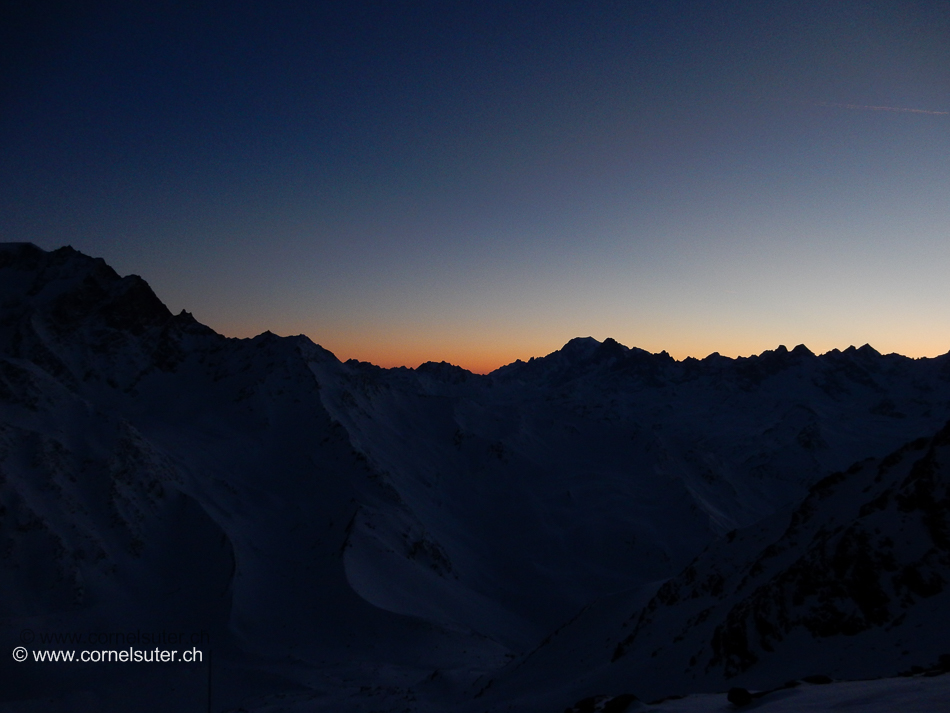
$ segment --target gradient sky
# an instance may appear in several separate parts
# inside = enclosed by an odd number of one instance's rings
[[[590,335],[676,356],[744,355],[805,342],[815,352],[869,343],[881,351],[930,357],[950,350],[950,5],[941,2],[675,2],[448,2],[182,2],[46,3],[4,2],[0,26],[0,241],[31,241],[48,250],[67,244],[108,261],[120,274],[141,274],[173,311],[186,310],[226,336],[304,333],[339,356],[393,366],[445,360],[479,371],[555,350],[572,337]]]

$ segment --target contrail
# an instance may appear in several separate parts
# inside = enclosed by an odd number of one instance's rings
[[[950,111],[934,111],[922,109],[899,107],[858,105],[854,104],[819,102],[810,102],[810,105],[826,107],[851,109],[873,111],[884,111],[914,113],[933,115],[950,115]]]

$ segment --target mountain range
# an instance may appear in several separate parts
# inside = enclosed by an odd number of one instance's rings
[[[813,674],[848,680],[939,669],[947,625],[950,354],[927,360],[880,354],[868,345],[816,355],[802,345],[744,358],[675,359],[606,340],[575,338],[554,353],[478,375],[442,362],[394,370],[336,357],[304,336],[222,337],[186,312],[173,316],[145,282],[67,247],[48,252],[28,243],[0,244],[0,620],[11,644],[51,649],[55,638],[103,632],[195,632],[206,650],[201,665],[77,664],[3,661],[0,710],[560,711],[598,693],[627,705],[677,695],[719,692],[735,687],[766,691]]]

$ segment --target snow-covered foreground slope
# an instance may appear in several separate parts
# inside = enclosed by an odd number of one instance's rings
[[[950,666],[950,480],[950,423],[931,438],[917,439],[882,459],[868,459],[817,482],[800,505],[714,542],[678,575],[662,584],[650,598],[643,591],[619,594],[592,605],[523,660],[514,663],[495,681],[488,699],[499,698],[499,711],[525,691],[523,710],[545,710],[536,700],[540,680],[559,681],[545,697],[571,701],[596,692],[632,692],[648,700],[667,695],[741,687],[772,690],[790,679],[818,675],[852,679],[894,675],[917,666]]]
[[[206,634],[214,653],[213,707],[318,710],[430,710],[509,705],[499,694],[507,665],[520,667],[510,695],[534,700],[589,673],[609,638],[611,655],[622,637],[613,628],[706,546],[720,547],[722,534],[793,506],[825,474],[866,456],[882,456],[909,439],[936,431],[950,416],[950,360],[881,356],[868,347],[816,356],[803,347],[742,359],[674,360],[606,341],[576,339],[554,354],[479,376],[442,363],[395,371],[338,359],[304,337],[226,339],[184,313],[172,316],[145,283],[67,248],[49,253],[21,244],[0,246],[0,618],[11,649],[22,632],[177,630]],[[0,665],[0,704],[11,710],[170,710],[206,701],[207,667],[15,663],[7,656]],[[583,662],[548,655],[550,644],[525,659],[554,629],[583,641]],[[640,657],[627,645],[622,662]]]
[[[769,695],[746,707],[738,708],[728,702],[724,694],[698,694],[653,705],[631,705],[627,710],[631,713],[643,712],[670,713],[714,713],[741,710],[755,711],[759,713],[889,713],[943,713],[950,698],[950,675],[932,678],[922,677],[832,683],[828,685],[802,685]]]

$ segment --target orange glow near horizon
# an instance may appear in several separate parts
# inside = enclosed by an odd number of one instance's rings
[[[422,311],[391,314],[369,311],[315,316],[306,309],[270,314],[243,315],[234,320],[234,313],[196,314],[195,318],[227,336],[252,337],[268,329],[281,336],[303,334],[344,361],[355,359],[386,368],[416,368],[424,362],[446,362],[483,375],[510,363],[544,357],[562,348],[570,339],[589,336],[601,342],[610,337],[623,345],[656,354],[664,351],[680,362],[688,357],[702,359],[715,352],[730,358],[754,356],[783,345],[790,350],[802,343],[816,355],[868,344],[882,354],[896,353],[910,358],[935,357],[950,351],[950,324],[937,308],[913,311],[878,300],[866,311],[848,303],[829,310],[829,300],[817,298],[810,304],[798,298],[783,320],[770,318],[781,309],[760,308],[753,298],[734,305],[698,301],[699,295],[672,293],[649,310],[628,310],[620,300],[606,306],[561,304],[557,311],[484,309],[478,314],[451,313],[449,317]]]
[[[512,344],[490,344],[480,345],[459,343],[448,345],[415,345],[402,342],[373,344],[364,343],[356,344],[341,341],[336,349],[331,340],[321,345],[333,352],[342,362],[352,358],[386,368],[410,367],[415,368],[426,362],[446,362],[466,369],[477,374],[487,374],[500,367],[520,359],[526,361],[532,357],[544,356],[560,348],[564,343],[549,348],[540,345],[536,352]]]
[[[386,368],[397,368],[401,367],[416,368],[423,363],[444,361],[464,368],[476,374],[487,374],[519,359],[523,361],[546,356],[562,347],[563,343],[558,347],[527,354],[522,350],[515,352],[503,352],[468,355],[448,350],[438,354],[415,354],[409,351],[397,353],[393,350],[385,350],[356,353],[345,353],[330,349],[342,362],[352,358]],[[754,351],[728,351],[724,349],[715,349],[690,353],[659,349],[645,349],[653,354],[666,351],[678,362],[690,357],[701,360],[715,352],[730,358],[749,357],[776,349],[780,345],[776,344]],[[883,354],[895,353],[912,358],[932,358],[945,354],[949,350],[939,351],[915,352],[908,350],[878,348],[873,342],[871,346]],[[850,346],[859,347],[869,342],[861,342],[861,344],[844,344],[819,348],[805,344],[812,352],[819,355],[838,349],[843,351]],[[798,343],[783,344],[789,350],[793,349]]]
[[[315,343],[330,351],[341,361],[352,359],[371,363],[384,368],[416,368],[426,362],[446,362],[466,369],[477,374],[486,374],[515,361],[543,357],[560,349],[572,338],[591,336],[601,342],[610,336],[629,348],[640,348],[652,353],[668,352],[678,362],[690,357],[702,359],[715,352],[730,358],[748,357],[784,346],[790,350],[801,343],[816,354],[869,344],[882,354],[897,353],[911,358],[934,357],[947,353],[950,339],[944,340],[938,335],[914,340],[894,338],[835,339],[823,338],[775,339],[767,343],[762,335],[748,336],[732,334],[729,339],[714,340],[710,335],[695,334],[688,337],[673,333],[646,338],[594,333],[563,334],[553,339],[530,333],[518,340],[512,333],[496,339],[460,334],[450,339],[440,339],[438,335],[389,334],[380,339],[348,330],[342,334],[319,334],[313,329],[307,333],[288,329],[280,331],[271,330],[283,336],[304,333]],[[224,330],[228,336],[251,337],[263,331],[251,329]]]

